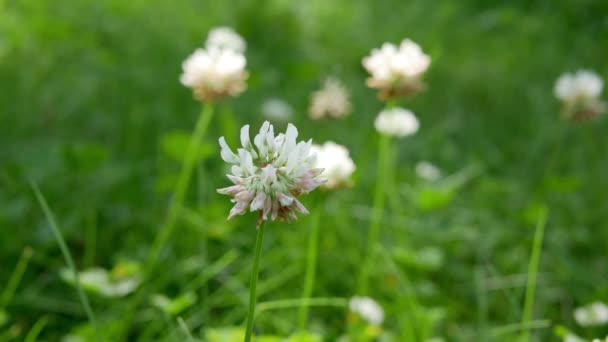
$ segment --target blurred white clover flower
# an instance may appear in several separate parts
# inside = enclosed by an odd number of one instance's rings
[[[292,117],[293,113],[293,108],[286,101],[276,98],[269,98],[262,103],[261,110],[263,116],[272,121],[287,121]]]
[[[192,88],[195,97],[202,101],[207,101],[221,98],[227,96],[236,96],[243,92],[246,88],[246,80],[248,76],[246,69],[246,59],[244,55],[238,52],[228,49],[216,47],[210,47],[206,49],[198,49],[183,62],[182,67],[183,72],[180,77],[180,82],[185,86]]]
[[[604,339],[595,339],[591,342],[608,342],[608,336]]]
[[[379,304],[369,297],[365,297],[355,296],[350,299],[349,303],[349,307],[350,311],[357,314],[370,323],[374,325],[381,325],[384,320],[384,312],[382,308]]]
[[[416,173],[419,177],[429,181],[433,181],[437,180],[441,177],[441,173],[440,169],[431,163],[427,161],[421,161],[416,164],[415,169]]]
[[[416,133],[419,128],[419,123],[414,113],[409,110],[398,107],[382,110],[375,120],[374,124],[377,131],[381,133],[393,136],[402,137],[408,136]]]
[[[330,189],[348,185],[350,178],[356,167],[353,161],[349,156],[349,152],[346,147],[335,143],[330,140],[322,145],[312,145],[311,151],[316,154],[316,167],[325,169],[322,175],[328,180],[322,187]]]
[[[563,102],[564,106],[563,114],[565,118],[581,121],[595,117],[601,113],[604,109],[604,105],[600,98],[604,83],[600,76],[592,71],[584,70],[580,70],[575,73],[566,73],[560,76],[556,82],[554,88],[554,93],[557,98]]]
[[[582,326],[590,326],[603,325],[608,323],[608,306],[601,302],[595,302],[586,306],[580,307],[575,309],[574,313],[574,317],[577,323]]]
[[[246,43],[244,39],[236,32],[232,28],[228,27],[216,27],[211,29],[208,35],[205,46],[209,49],[212,48],[229,49],[239,53],[244,53],[246,49]]]
[[[379,97],[385,99],[412,94],[422,90],[423,86],[420,79],[429,66],[431,61],[430,57],[424,53],[419,45],[410,39],[404,39],[399,46],[390,43],[384,43],[380,49],[373,49],[370,55],[363,59],[363,66],[369,73],[371,77],[367,79],[367,85],[372,88],[376,88],[380,90]]]
[[[297,219],[295,212],[307,214],[307,209],[296,199],[299,195],[310,192],[326,181],[319,176],[324,170],[315,167],[315,155],[311,153],[312,140],[296,143],[298,132],[295,126],[288,124],[285,134],[281,133],[275,136],[273,126],[266,120],[251,143],[249,136],[249,125],[243,126],[241,130],[241,145],[236,154],[228,146],[223,136],[219,140],[222,159],[232,165],[231,174],[226,175],[235,185],[217,190],[219,193],[228,195],[233,197],[232,201],[236,205],[231,209],[228,219],[245,213],[248,208],[251,212],[258,211],[258,225],[270,215],[271,220],[279,219],[284,220]]]
[[[334,78],[328,78],[324,81],[323,86],[320,90],[313,92],[309,109],[310,116],[314,121],[325,117],[338,118],[344,117],[350,113],[351,107],[350,97],[348,91],[340,81]]]

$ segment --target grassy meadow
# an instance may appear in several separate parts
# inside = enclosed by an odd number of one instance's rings
[[[228,166],[220,157],[219,137],[223,135],[232,147],[238,144],[240,127],[251,124],[252,137],[266,119],[263,106],[270,99],[282,99],[293,109],[289,119],[270,119],[277,132],[284,132],[289,121],[299,128],[299,140],[332,141],[347,147],[356,166],[350,187],[331,191],[317,190],[299,198],[312,214],[299,216],[298,222],[267,222],[262,247],[254,341],[391,341],[398,342],[481,341],[588,341],[608,335],[608,325],[580,326],[573,317],[576,308],[608,298],[608,119],[578,123],[560,119],[561,104],[554,96],[554,82],[563,73],[586,68],[608,78],[608,1],[602,0],[425,1],[277,0],[176,1],[162,0],[0,0],[0,341],[185,341],[230,342],[243,340],[256,235],[254,212],[226,220],[233,203],[215,190],[229,186]],[[195,167],[180,207],[171,205],[197,118],[204,107],[179,80],[184,59],[203,44],[209,30],[217,26],[231,26],[247,41],[247,89],[242,95],[215,102],[207,131],[194,153]],[[415,112],[421,127],[415,135],[391,139],[390,166],[383,175],[378,172],[380,138],[373,121],[384,106],[368,86],[361,60],[384,42],[398,43],[406,37],[416,41],[433,60],[424,77],[426,90],[396,103]],[[364,265],[376,184],[390,178],[380,219],[380,235],[370,263],[368,296],[378,302],[386,316],[381,326],[368,326],[348,309],[348,300],[357,294],[357,280]],[[352,112],[344,119],[311,121],[308,112],[310,96],[329,75],[342,81],[350,93]],[[302,300],[312,225],[319,224],[312,300]],[[428,180],[416,173],[417,163],[427,161],[442,171],[438,179]],[[80,275],[77,279],[65,259],[67,250]],[[301,304],[311,305],[302,325]],[[171,231],[164,229],[171,214],[176,223]]]

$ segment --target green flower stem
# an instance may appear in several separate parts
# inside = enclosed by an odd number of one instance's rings
[[[50,227],[62,253],[66,263],[73,273],[76,287],[79,298],[87,316],[94,330],[96,338],[98,342],[103,341],[93,312],[89,303],[89,301],[80,283],[79,274],[77,270],[68,248],[57,225],[53,214],[46,201],[46,200],[35,183],[31,183],[32,188],[39,203],[45,215]]]
[[[388,171],[387,166],[389,162],[390,136],[381,133],[379,144],[378,163],[372,213],[365,252],[366,253],[363,261],[361,270],[358,281],[358,289],[357,294],[364,295],[368,293],[369,275],[375,253],[375,249],[378,242],[382,218],[384,213],[386,177]]]
[[[318,251],[319,235],[320,217],[320,210],[315,210],[312,215],[311,222],[311,229],[308,246],[306,268],[305,281],[302,296],[302,304],[299,311],[299,330],[302,331],[306,329],[310,304],[308,305],[314,287],[316,272],[316,267]]]
[[[250,288],[249,305],[246,323],[246,333],[244,341],[249,342],[251,341],[253,326],[254,322],[254,318],[256,307],[257,295],[256,291],[258,279],[260,259],[263,239],[264,235],[265,221],[264,219],[257,229],[257,234],[256,239],[254,261],[250,281]]]
[[[529,341],[533,310],[537,277],[542,246],[547,217],[547,212],[546,208],[543,208],[539,215],[535,232],[532,250],[528,270],[526,290],[525,295],[524,308],[521,325],[522,329],[520,341]]]
[[[180,211],[183,207],[186,195],[199,153],[199,144],[204,137],[213,116],[214,109],[213,103],[209,102],[204,105],[197,121],[183,160],[182,167],[178,180],[175,187],[165,222],[155,239],[143,269],[144,280],[151,277],[160,254],[163,248],[168,241],[176,225]],[[119,333],[119,340],[125,340],[128,330],[138,306],[146,292],[140,289],[129,304],[120,329],[118,329]],[[145,280],[142,284],[146,284]]]

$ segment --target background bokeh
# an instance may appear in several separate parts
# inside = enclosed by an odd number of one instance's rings
[[[443,1],[261,0],[257,1],[81,0],[0,0],[0,289],[4,288],[26,246],[34,252],[14,297],[0,308],[8,317],[0,326],[2,339],[20,341],[40,318],[48,320],[38,339],[54,342],[88,324],[72,286],[59,275],[65,263],[27,181],[36,181],[49,201],[80,270],[96,266],[110,269],[120,263],[144,261],[164,216],[184,148],[201,106],[178,81],[182,61],[203,42],[211,26],[230,25],[247,40],[248,90],[241,97],[220,103],[200,153],[205,172],[192,182],[188,204],[149,287],[171,299],[191,293],[197,297],[178,311],[198,337],[207,328],[241,325],[245,316],[249,273],[255,232],[251,214],[226,222],[230,202],[214,190],[228,185],[216,138],[223,135],[235,145],[241,125],[259,126],[264,119],[260,107],[267,98],[282,98],[294,108],[292,120],[302,136],[319,143],[331,140],[347,146],[357,166],[353,188],[303,197],[304,205],[321,213],[322,231],[315,296],[352,297],[367,230],[372,190],[376,180],[377,136],[372,123],[382,105],[366,86],[361,59],[385,41],[398,42],[407,37],[417,41],[433,60],[425,79],[428,90],[400,104],[415,111],[422,125],[417,135],[396,141],[396,179],[383,224],[382,241],[396,265],[379,258],[373,272],[372,293],[386,311],[385,329],[399,336],[401,318],[420,322],[420,340],[440,335],[447,341],[515,340],[511,334],[493,336],[490,332],[521,320],[525,282],[535,224],[540,210],[550,209],[533,317],[551,322],[533,333],[538,342],[553,340],[552,327],[560,323],[589,338],[607,334],[607,329],[578,329],[572,318],[573,308],[597,300],[607,300],[608,201],[607,120],[575,125],[559,120],[560,105],[553,97],[553,82],[563,72],[586,67],[608,77],[608,2],[601,0],[551,0],[491,2],[475,0]],[[300,296],[310,218],[304,217],[297,223],[268,225],[259,292],[261,301],[294,298]],[[328,75],[341,79],[352,93],[353,113],[346,120],[313,122],[307,116],[308,97]],[[131,329],[132,340],[174,340],[176,323],[145,300]],[[311,311],[311,329],[334,341],[344,328],[345,310],[317,307]],[[110,298],[90,293],[93,309],[108,332],[126,309],[129,297]],[[294,331],[296,309],[265,312],[257,322],[258,332],[286,336]],[[445,177],[436,183],[418,179],[413,167],[425,159],[441,168]],[[208,281],[194,281],[218,260],[226,261]],[[407,292],[398,284],[401,277],[407,276]]]

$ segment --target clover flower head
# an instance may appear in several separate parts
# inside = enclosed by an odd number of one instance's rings
[[[293,108],[285,101],[281,99],[277,98],[269,98],[263,102],[261,107],[261,111],[264,117],[272,121],[281,122],[285,122],[291,118],[293,114]]]
[[[376,325],[381,325],[384,320],[384,312],[381,306],[375,301],[368,297],[364,297],[356,296],[351,298],[349,302],[349,307],[350,311],[356,313],[371,324]]]
[[[608,336],[604,339],[595,339],[591,342],[608,342]]]
[[[376,130],[381,133],[398,137],[405,137],[416,133],[419,128],[419,123],[414,113],[406,109],[398,107],[395,107],[390,109],[386,109],[379,113],[374,123]]]
[[[390,43],[384,43],[380,49],[373,49],[370,55],[363,59],[363,66],[369,72],[370,76],[367,81],[367,85],[372,88],[376,88],[380,90],[379,97],[382,99],[388,99],[399,96],[405,96],[419,92],[423,89],[423,85],[420,79],[429,66],[431,61],[430,57],[424,53],[419,45],[410,39],[404,39],[399,46]]]
[[[232,196],[234,205],[230,212],[228,219],[244,214],[247,210],[259,212],[258,225],[264,220],[270,219],[274,221],[276,219],[286,220],[297,219],[296,212],[307,214],[307,210],[297,198],[299,195],[310,192],[325,182],[320,176],[324,169],[315,167],[315,155],[311,152],[312,140],[297,143],[298,130],[292,124],[288,124],[286,132],[275,136],[273,126],[266,120],[252,142],[249,136],[249,125],[242,126],[240,135],[242,147],[235,154],[227,144],[223,136],[219,140],[222,159],[232,165],[231,172],[227,177],[235,184],[229,187],[218,189],[219,193]]]
[[[563,116],[568,119],[573,119],[576,121],[583,121],[594,118],[600,114],[605,110],[605,106],[600,98],[604,83],[600,76],[592,71],[584,70],[580,70],[575,73],[566,73],[560,76],[556,82],[554,88],[554,93],[557,98],[563,102]]]
[[[315,91],[312,95],[309,110],[310,117],[314,120],[317,120],[325,117],[340,118],[349,114],[351,110],[351,105],[349,93],[342,83],[338,80],[334,78],[328,78],[324,81],[322,89]]]
[[[216,48],[227,49],[232,50],[239,53],[244,53],[246,49],[246,43],[244,39],[236,32],[232,28],[228,27],[216,27],[211,29],[209,33],[205,44],[206,48]]]
[[[329,189],[341,187],[349,185],[350,177],[356,168],[352,159],[350,158],[348,149],[344,146],[329,141],[321,145],[312,145],[311,149],[316,155],[316,167],[324,169],[323,176],[327,178],[327,182],[322,187]]]
[[[241,53],[230,49],[213,46],[206,49],[197,49],[183,62],[182,67],[183,72],[180,77],[180,82],[187,87],[192,88],[195,98],[202,101],[207,101],[222,98],[228,96],[236,96],[243,92],[246,88],[246,80],[248,75],[246,69],[246,57]]]
[[[595,302],[585,306],[575,309],[574,314],[575,321],[582,326],[593,326],[602,325],[608,323],[608,306],[601,302]]]

